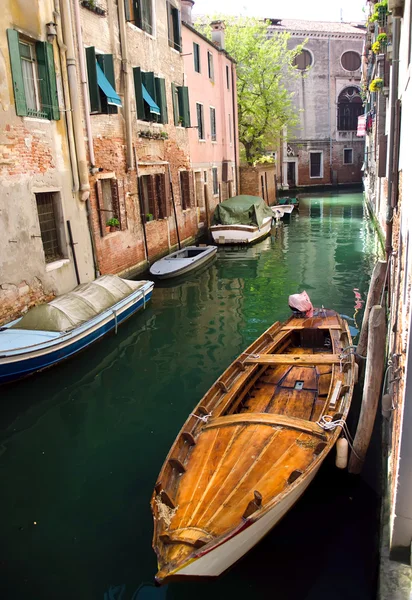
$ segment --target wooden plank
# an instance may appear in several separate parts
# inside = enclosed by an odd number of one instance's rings
[[[244,424],[260,424],[264,425],[285,427],[294,429],[322,437],[325,437],[325,431],[315,423],[302,419],[289,416],[275,414],[261,413],[242,413],[223,417],[219,417],[211,420],[205,425],[205,430],[213,428]]]
[[[336,324],[331,324],[329,325],[326,324],[322,325],[318,325],[313,327],[313,329],[318,329],[323,330],[327,329],[334,330],[340,330],[342,329],[340,325]],[[281,331],[286,331],[295,330],[306,329],[308,328],[303,322],[302,324],[290,326],[285,326],[281,328]]]
[[[244,362],[247,364],[273,364],[296,365],[311,365],[315,366],[318,364],[339,364],[340,360],[339,355],[331,354],[262,354],[257,357],[247,357]]]
[[[334,409],[336,406],[337,401],[339,398],[342,385],[342,381],[338,380],[335,385],[334,390],[331,397],[329,402],[329,406]]]

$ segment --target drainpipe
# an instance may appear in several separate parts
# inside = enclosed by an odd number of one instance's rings
[[[392,199],[393,191],[394,169],[398,167],[394,163],[394,146],[396,138],[395,125],[395,112],[398,93],[399,65],[400,26],[400,16],[393,16],[393,23],[392,27],[393,43],[392,75],[390,83],[390,121],[388,139],[388,155],[387,204],[386,227],[386,256],[389,266],[389,259],[392,253],[393,210],[393,204]],[[388,273],[388,281],[390,280]]]
[[[332,158],[332,142],[331,119],[331,114],[330,81],[330,37],[328,37],[328,122],[329,134],[330,156],[330,183],[333,184],[333,179]]]
[[[66,45],[66,60],[69,86],[72,110],[74,137],[76,149],[79,175],[80,189],[80,200],[87,201],[90,195],[90,188],[84,139],[83,125],[81,119],[81,108],[77,82],[76,64],[70,6],[70,0],[61,0],[61,14],[63,26],[63,38]],[[74,2],[75,7],[78,3]]]
[[[127,39],[124,0],[118,0],[118,15],[119,23],[120,43],[122,62],[122,69],[124,76],[124,93],[123,112],[125,121],[126,137],[126,153],[127,169],[133,169],[133,151],[132,132],[131,109],[129,67]]]
[[[231,78],[232,100],[232,107],[233,117],[232,119],[233,129],[234,158],[235,166],[236,195],[240,194],[238,178],[238,174],[237,141],[237,112],[235,88],[236,83],[234,73],[234,64],[235,63],[231,62]]]
[[[79,190],[79,176],[75,143],[73,129],[73,123],[71,103],[67,74],[66,59],[66,52],[67,48],[63,41],[61,25],[61,20],[59,0],[54,0],[54,10],[53,14],[56,25],[57,35],[57,44],[59,49],[62,80],[67,131],[70,158],[73,182],[72,192],[77,193]]]
[[[91,173],[95,173],[95,160],[93,142],[93,138],[90,115],[90,104],[85,57],[84,47],[81,27],[80,8],[80,3],[76,0],[73,2],[76,33],[79,55],[79,62],[83,101],[84,105],[84,115],[87,134]],[[64,0],[65,2],[69,0]]]

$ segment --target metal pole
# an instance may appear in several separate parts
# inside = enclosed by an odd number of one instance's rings
[[[143,197],[142,193],[141,184],[138,174],[138,164],[136,154],[136,150],[134,146],[133,147],[134,157],[136,166],[137,188],[137,192],[139,204],[141,220],[143,232],[144,245],[145,249],[145,259],[149,264],[149,255],[148,248],[146,231],[144,210],[143,203]]]
[[[179,250],[181,249],[181,244],[180,240],[178,224],[176,208],[175,203],[173,186],[171,173],[170,164],[168,164],[169,180],[171,193],[171,197],[173,206],[175,220],[177,237]]]
[[[79,284],[80,286],[80,280],[76,255],[74,246],[76,245],[73,240],[71,225],[69,220],[66,221],[68,230],[69,238],[69,243],[71,247],[72,250],[73,260],[76,276],[78,286]]]

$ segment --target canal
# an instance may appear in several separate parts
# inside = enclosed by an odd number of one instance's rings
[[[188,413],[230,362],[274,321],[288,318],[287,295],[306,289],[315,306],[331,307],[361,323],[361,302],[356,304],[354,289],[364,298],[379,246],[359,193],[305,197],[290,219],[273,230],[271,237],[248,249],[220,249],[216,261],[206,270],[178,283],[156,286],[150,306],[121,327],[118,332],[61,366],[0,390],[0,523],[0,597],[5,600],[135,600],[164,598],[168,600],[241,598],[316,599],[371,599],[375,597],[379,508],[377,456],[370,452],[364,476],[355,478],[334,468],[332,455],[302,499],[263,541],[219,581],[173,584],[159,589],[151,586],[156,569],[155,556],[151,548],[152,522],[149,503],[154,483],[169,448]]]

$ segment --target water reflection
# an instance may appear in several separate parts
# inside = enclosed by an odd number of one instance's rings
[[[152,522],[148,503],[160,466],[180,426],[190,410],[236,355],[275,321],[288,317],[287,295],[306,289],[315,305],[329,306],[351,317],[354,310],[354,287],[365,297],[368,279],[379,248],[364,212],[360,194],[341,195],[334,197],[304,198],[292,216],[272,230],[272,235],[251,248],[220,249],[213,265],[181,281],[157,285],[146,311],[129,320],[119,331],[63,365],[2,390],[0,456],[2,539],[6,554],[0,564],[0,596],[12,600],[28,596],[41,599],[86,600],[122,595],[122,600],[149,598],[225,597],[236,594],[237,598],[272,594],[273,572],[286,590],[287,577],[295,577],[288,564],[312,566],[314,576],[295,583],[289,598],[303,598],[318,575],[315,562],[308,559],[311,550],[302,543],[302,530],[290,537],[291,520],[286,520],[230,574],[213,584],[176,585],[158,590],[149,585],[156,570],[156,560],[151,548]],[[307,529],[306,511],[314,509],[303,501],[298,506],[293,518]],[[318,504],[317,490],[329,482],[318,478],[307,498]],[[338,494],[346,487],[342,477],[333,482]],[[326,498],[322,508],[328,512]],[[273,560],[281,566],[274,570]]]

